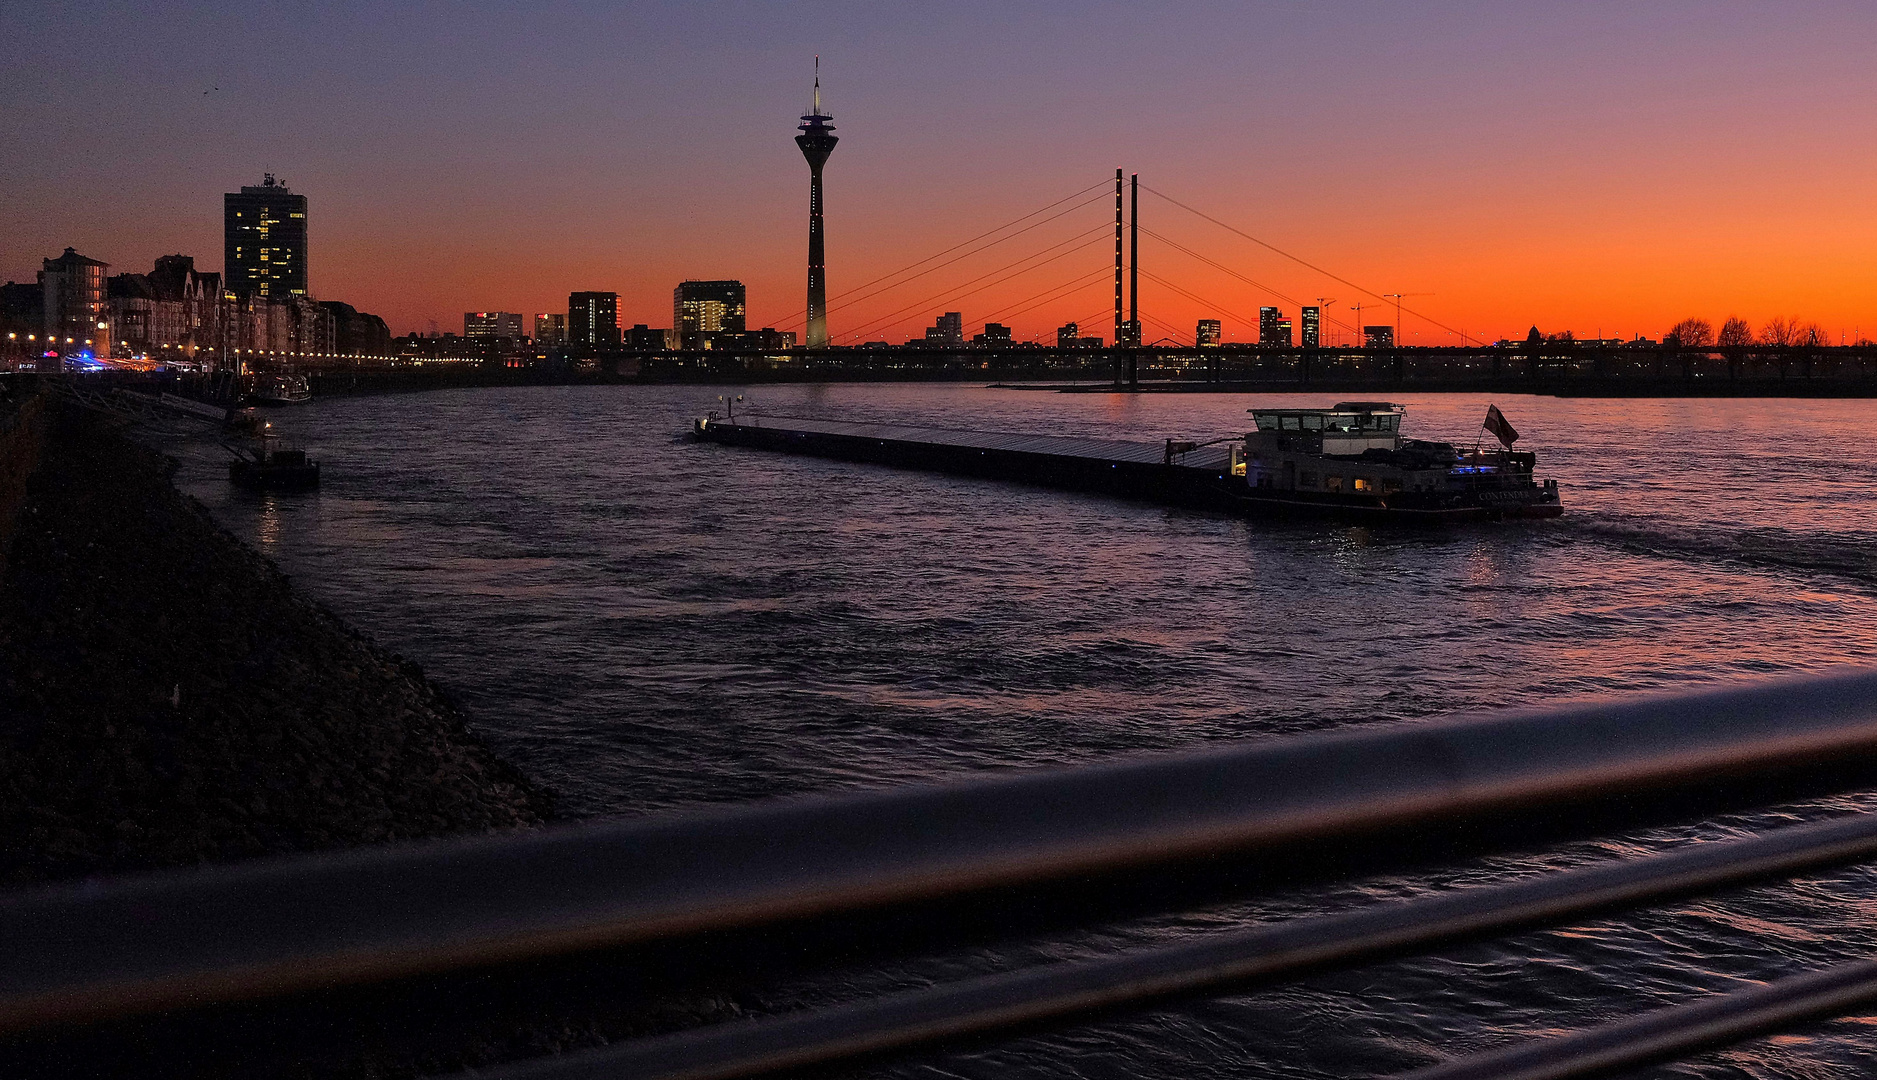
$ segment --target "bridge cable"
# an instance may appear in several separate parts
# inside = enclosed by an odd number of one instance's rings
[[[1029,272],[1049,263],[1102,241],[1108,233],[1109,226],[1105,224],[1096,228],[969,280],[926,299],[901,308],[884,316],[862,323],[862,329],[846,334],[843,339],[850,341],[872,332],[880,332],[905,321],[905,313],[927,308],[936,303],[942,306]],[[1006,276],[974,288],[965,288],[1036,258],[1056,248],[1092,236],[1083,243]]]
[[[1309,305],[1274,288],[1252,279],[1224,263],[1219,262],[1147,228],[1143,227],[1141,231],[1177,250],[1288,303],[1295,305],[1300,309]],[[1359,336],[1359,329],[1332,315],[1326,316],[1319,305],[1319,316]]]
[[[983,239],[1045,212],[1097,189],[1101,189],[1102,193],[1094,199],[1088,200],[1064,212],[1065,214],[1097,200],[1105,199],[1107,188],[1111,181],[1104,179],[1096,184],[1065,197],[1037,210],[947,248],[941,251],[914,262],[866,283],[848,289],[830,298],[830,303],[850,297],[856,292],[866,289],[918,267],[926,263]],[[798,321],[806,317],[807,312],[804,308],[779,324],[785,326],[792,326]],[[888,288],[897,287],[897,284],[905,284],[904,280]],[[986,248],[995,245],[985,245]],[[1013,232],[1012,236],[1019,235]],[[1002,239],[1009,239],[1009,236]],[[976,252],[966,253],[971,254]]]
[[[883,330],[904,321],[904,315],[936,303],[940,306],[983,289],[960,290],[1019,266],[1066,244],[1093,237],[1077,247],[1060,253],[992,283],[996,284],[1021,275],[1075,251],[1093,244],[1106,234],[1106,224],[1055,244],[947,289],[933,296],[871,320],[860,322],[861,329],[845,335],[848,340],[876,330]]]
[[[1362,286],[1322,268],[1167,195],[1144,184],[1142,188],[1170,203],[1324,276],[1387,303],[1391,298]],[[1405,314],[1411,314],[1439,328],[1459,336],[1463,343],[1470,342],[1470,336],[1421,312],[1403,306],[1398,309]]]
[[[986,315],[986,321],[998,321],[1028,312],[1034,308],[1063,298],[1077,290],[1085,287],[1098,277],[1104,279],[1113,272],[1111,265],[1103,265],[1092,272],[1083,274],[1075,278]]]

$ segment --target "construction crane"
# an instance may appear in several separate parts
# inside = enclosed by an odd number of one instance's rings
[[[1402,324],[1401,313],[1402,306],[1401,302],[1404,297],[1419,296],[1430,296],[1436,294],[1430,293],[1392,293],[1382,295],[1395,300],[1396,316],[1394,334],[1395,344],[1398,348],[1403,344],[1401,328]]]
[[[1329,310],[1329,305],[1333,303],[1336,298],[1332,297],[1316,297],[1316,302],[1320,313]],[[1319,315],[1319,335],[1321,334],[1321,315]],[[1319,338],[1319,345],[1323,344]]]

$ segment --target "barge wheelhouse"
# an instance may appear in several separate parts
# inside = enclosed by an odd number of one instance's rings
[[[1556,481],[1535,479],[1536,454],[1503,448],[1458,450],[1451,444],[1402,438],[1400,430],[1405,407],[1389,402],[1341,402],[1327,409],[1263,408],[1250,410],[1255,424],[1233,462],[1233,472],[1243,477],[1251,500],[1287,504],[1299,510],[1343,510],[1389,517],[1449,519],[1558,516],[1562,511]]]

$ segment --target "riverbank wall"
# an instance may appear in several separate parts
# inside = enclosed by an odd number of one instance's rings
[[[550,799],[472,733],[446,693],[412,664],[370,643],[326,610],[297,593],[277,568],[216,524],[204,508],[172,487],[168,459],[128,438],[106,418],[32,395],[0,411],[0,885],[537,825],[551,816]]]

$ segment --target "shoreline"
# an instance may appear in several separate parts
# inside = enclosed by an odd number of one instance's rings
[[[97,873],[131,872],[277,854],[542,825],[553,817],[551,797],[474,735],[449,695],[415,664],[372,643],[328,610],[295,591],[275,565],[214,522],[207,509],[172,486],[173,463],[93,414],[34,395],[0,423],[0,692],[0,888]]]

